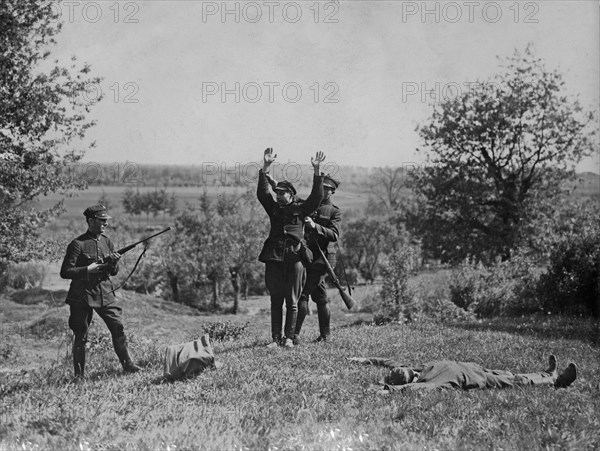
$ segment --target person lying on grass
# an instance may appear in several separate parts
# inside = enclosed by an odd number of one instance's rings
[[[566,388],[577,379],[577,366],[571,362],[559,376],[557,369],[557,358],[553,355],[549,356],[549,367],[545,371],[536,373],[515,373],[505,370],[492,370],[484,368],[474,362],[460,362],[445,360],[433,361],[418,367],[408,366],[392,359],[378,358],[350,358],[349,360],[365,364],[384,366],[392,369],[381,382],[386,392],[410,390],[452,388],[465,389],[511,388],[519,386],[551,385],[557,388]]]

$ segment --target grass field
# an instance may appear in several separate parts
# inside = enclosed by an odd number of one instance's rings
[[[268,298],[258,297],[242,302],[242,316],[200,316],[191,309],[148,296],[122,292],[126,326],[135,356],[146,368],[143,373],[122,376],[104,324],[94,321],[87,366],[88,381],[82,385],[70,384],[71,370],[64,289],[39,292],[36,299],[18,292],[0,298],[2,342],[0,450],[55,450],[192,449],[330,450],[563,449],[591,450],[600,448],[600,354],[596,325],[588,320],[546,317],[506,319],[440,326],[427,323],[375,327],[368,324],[370,315],[346,311],[338,295],[333,296],[333,342],[323,345],[310,342],[317,334],[317,315],[308,316],[304,332],[308,343],[290,350],[265,348],[269,340]],[[549,352],[556,354],[562,367],[572,360],[578,363],[581,376],[571,388],[562,390],[543,387],[480,391],[450,391],[381,395],[376,384],[384,373],[383,369],[354,364],[346,359],[357,356],[397,357],[410,364],[439,359],[473,361],[488,367],[524,372],[544,369]],[[213,343],[222,368],[205,372],[195,379],[170,383],[161,381],[163,347],[201,335],[203,323],[229,320],[248,325],[245,334],[236,340]]]

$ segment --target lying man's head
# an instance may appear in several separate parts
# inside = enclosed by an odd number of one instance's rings
[[[394,367],[384,379],[384,384],[395,385],[402,385],[410,383],[417,380],[418,374],[419,373],[415,373],[412,369],[404,367]]]

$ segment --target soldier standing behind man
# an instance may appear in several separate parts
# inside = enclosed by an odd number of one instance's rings
[[[72,279],[65,303],[70,305],[69,327],[74,332],[73,349],[73,362],[76,382],[83,381],[84,375],[86,352],[85,348],[88,338],[88,333],[94,311],[102,318],[111,333],[114,349],[125,372],[136,372],[141,370],[130,358],[123,324],[121,307],[115,304],[116,300],[110,276],[118,274],[118,262],[120,255],[114,251],[114,245],[104,233],[109,217],[106,207],[102,205],[96,205],[86,209],[84,213],[88,227],[86,232],[73,240],[68,246],[61,268],[60,274],[63,279]]]
[[[306,266],[307,275],[306,280],[298,305],[298,314],[294,338],[294,344],[298,344],[302,326],[309,309],[308,300],[309,295],[317,306],[320,335],[315,341],[320,342],[326,341],[330,335],[330,311],[325,282],[327,274],[327,267],[317,247],[319,247],[329,262],[333,269],[336,264],[337,244],[340,232],[341,212],[339,208],[331,202],[331,197],[339,186],[339,182],[329,175],[325,175],[323,183],[324,197],[316,211],[305,219],[306,233],[306,241],[314,256],[313,262]]]
[[[271,147],[264,151],[263,167],[259,172],[257,194],[258,199],[269,216],[270,222],[270,232],[258,259],[265,264],[265,282],[270,294],[271,306],[271,323],[272,347],[280,344],[282,337],[282,317],[284,300],[286,305],[286,315],[284,333],[285,338],[284,347],[293,347],[293,336],[295,331],[299,299],[305,279],[304,260],[309,259],[304,244],[304,218],[312,213],[319,205],[323,197],[323,178],[319,173],[320,164],[326,157],[321,151],[310,161],[314,169],[313,185],[310,196],[304,201],[297,198],[295,189],[289,181],[278,182],[275,187],[276,200],[274,200],[269,190],[270,185],[267,175],[276,157]]]

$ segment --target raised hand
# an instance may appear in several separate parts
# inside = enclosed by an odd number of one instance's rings
[[[315,170],[315,174],[319,176],[319,173],[320,163],[325,160],[326,157],[324,153],[320,151],[318,151],[315,156],[316,157],[311,157],[311,163],[313,167]]]
[[[277,156],[277,154],[273,154],[273,148],[268,148],[264,151],[263,162],[263,169],[266,173],[266,171],[269,167],[275,160]]]

